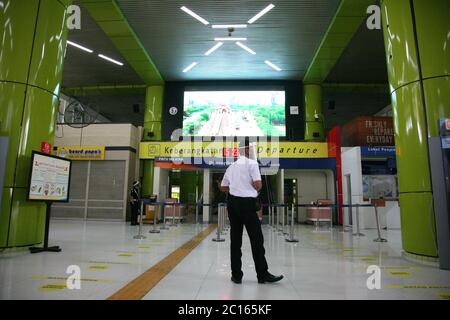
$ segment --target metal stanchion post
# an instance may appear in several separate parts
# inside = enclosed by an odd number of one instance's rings
[[[143,235],[142,234],[143,216],[143,212],[144,204],[142,200],[141,199],[140,214],[140,219],[138,235],[137,235],[132,238],[137,239],[144,239],[147,238]]]
[[[278,205],[276,209],[277,216],[276,217],[276,224],[274,220],[274,227],[273,231],[276,232],[278,231],[279,220],[280,210],[280,206]]]
[[[289,238],[286,239],[287,242],[299,242],[299,240],[294,238],[294,208],[294,204],[292,204],[291,215],[291,219],[290,234]]]
[[[195,219],[195,223],[198,224],[199,207],[199,203],[196,203]]]
[[[356,236],[366,236],[360,232],[359,217],[359,205],[357,205],[356,208],[356,216],[357,232],[352,235]]]
[[[164,203],[162,207],[163,217],[163,223],[162,227],[161,225],[159,229],[162,230],[168,230],[169,228],[166,224],[165,209],[165,205]]]
[[[378,237],[379,238],[372,240],[375,242],[387,242],[387,239],[381,237],[381,232],[379,223],[379,219],[377,207],[378,206],[374,205],[375,214],[377,227]]]
[[[289,233],[287,231],[289,227],[288,224],[289,211],[289,207],[285,207],[285,211],[284,209],[283,214],[282,224],[283,222],[282,231],[283,235],[288,235]]]
[[[226,240],[222,238],[221,237],[221,231],[222,233],[221,226],[221,220],[222,210],[223,210],[221,206],[219,204],[218,211],[218,225],[216,233],[216,238],[213,238],[212,241],[217,242],[223,242]]]
[[[221,207],[221,212],[222,214],[220,215],[221,227],[221,233],[222,235],[226,235],[225,224],[225,208],[223,204],[219,204],[219,210]]]
[[[155,210],[154,214],[153,229],[150,230],[149,233],[160,233],[160,230],[156,228],[157,218],[158,210]],[[160,206],[156,204],[156,208],[159,208]]]

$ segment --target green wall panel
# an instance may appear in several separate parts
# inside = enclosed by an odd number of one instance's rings
[[[321,85],[311,84],[306,84],[303,86],[304,98],[305,120],[305,140],[323,140],[324,138],[323,109],[322,96],[322,89]],[[319,132],[319,137],[313,137],[315,132]],[[317,121],[315,118],[316,114],[320,117]]]
[[[153,194],[153,190],[154,168],[154,160],[143,160],[143,177],[141,193],[142,197],[147,197]]]
[[[180,202],[185,203],[192,203],[196,201],[195,196],[196,198],[197,180],[197,172],[195,171],[182,171],[181,173],[180,184]]]
[[[32,61],[30,71],[29,84],[45,89],[59,96],[63,68],[67,34],[65,8],[61,3],[50,0],[42,0],[39,12],[38,22],[34,44]]]
[[[432,193],[403,193],[405,194],[400,194],[399,203],[402,210],[401,219],[402,235],[403,249],[408,252],[418,254],[435,257],[438,255],[437,251],[435,235],[435,223],[433,207]]]
[[[417,27],[417,33],[423,76],[425,78],[446,75],[450,75],[450,0],[414,0],[414,4]]]
[[[439,128],[438,123],[439,119],[444,118],[450,118],[450,76],[442,77],[424,80],[425,95],[427,108],[427,114],[429,126],[429,135],[433,137],[439,136]]]
[[[11,0],[3,0],[4,5],[0,10],[0,81],[5,80],[17,82],[26,83],[27,79],[35,27],[37,16],[39,0],[27,0],[26,9],[24,9],[23,1]]]
[[[57,109],[59,102],[57,97],[49,93],[38,88],[28,87],[23,119],[21,138],[19,149],[15,182],[15,187],[26,187],[28,183],[31,155],[33,150],[39,151],[41,147],[41,142],[45,141],[53,144],[57,115]]]
[[[27,190],[24,188],[16,188],[14,191],[11,215],[10,228],[8,243],[8,246],[12,247],[29,245],[39,243],[43,241],[45,228],[45,215],[46,211],[45,204],[37,202],[32,202],[26,201]]]
[[[18,151],[20,142],[22,113],[26,86],[23,84],[11,83],[7,82],[1,83],[0,81],[0,135],[7,136],[9,137],[9,142],[7,164],[7,168],[5,174],[5,186],[13,187],[14,183],[14,175]]]
[[[400,192],[412,192],[431,191],[431,187],[428,161],[427,136],[426,138],[423,110],[419,82],[398,89],[391,95],[393,114],[397,155],[398,179]]]
[[[144,141],[149,140],[155,140],[157,141],[162,139],[162,116],[163,102],[164,86],[152,86],[147,88],[146,95],[146,108],[144,116]],[[149,132],[153,132],[154,136],[149,138],[148,134]]]
[[[8,232],[10,220],[10,209],[12,197],[13,188],[2,188],[3,195],[0,214],[0,247],[5,247],[7,246],[7,242]]]
[[[412,18],[408,0],[383,0],[382,3],[384,39],[385,43],[389,83],[392,91],[399,87],[414,81],[419,81],[418,67],[413,30]]]

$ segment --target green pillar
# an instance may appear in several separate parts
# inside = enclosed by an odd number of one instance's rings
[[[163,102],[164,86],[149,86],[146,91],[146,106],[144,118],[144,128],[143,141],[162,141],[162,118]],[[143,160],[143,172],[142,195],[147,196],[152,194],[153,190],[154,164],[154,160]]]
[[[322,86],[318,84],[304,84],[303,88],[304,94],[305,123],[305,140],[308,141],[314,140],[315,141],[324,141],[325,137],[324,128],[323,116],[322,93]]]
[[[40,150],[41,141],[45,141],[53,144],[55,127],[66,44],[67,31],[66,24],[66,7],[72,1],[36,0],[19,1],[15,0],[0,0],[0,135],[8,136],[10,140],[8,154],[5,184],[2,186],[3,200],[0,216],[0,247],[26,246],[42,242],[44,233],[45,217],[45,204],[26,201],[26,195],[32,150]]]
[[[197,177],[197,172],[195,171],[183,171],[181,172],[180,183],[180,202],[185,203],[193,203],[196,201]]]
[[[435,223],[431,177],[429,163],[428,138],[438,136],[438,118],[450,117],[450,40],[448,36],[450,32],[450,0],[382,0],[383,31],[384,35],[395,132],[400,198],[403,249],[408,252],[420,255],[437,257]]]

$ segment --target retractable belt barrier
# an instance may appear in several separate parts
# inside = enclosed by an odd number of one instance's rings
[[[352,234],[355,236],[366,236],[360,232],[359,215],[359,208],[374,208],[374,212],[376,221],[378,237],[372,241],[379,242],[387,242],[387,239],[381,237],[381,230],[379,222],[378,206],[375,202],[370,204],[346,204],[342,205],[330,204],[262,204],[262,207],[268,208],[269,214],[269,226],[272,227],[274,232],[277,232],[281,235],[290,235],[285,241],[292,242],[296,242],[293,234],[294,226],[293,228],[294,216],[294,208],[356,208],[356,233]],[[285,232],[285,216],[287,215],[289,221],[289,208],[291,208],[290,227],[288,224],[289,232]],[[330,221],[332,228],[332,217]],[[274,216],[276,211],[276,217]]]
[[[378,237],[372,241],[379,242],[387,242],[387,239],[381,237],[381,231],[379,222],[378,207],[376,202],[369,204],[346,204],[342,205],[330,204],[264,204],[261,206],[269,209],[269,226],[272,227],[274,232],[278,232],[279,235],[288,236],[286,239],[287,242],[299,242],[294,237],[294,208],[356,208],[356,233],[353,233],[354,236],[366,236],[360,232],[359,217],[359,209],[364,207],[368,208],[373,207],[376,221]],[[172,216],[172,223],[168,226],[177,226],[175,217],[177,212],[178,220],[181,220],[180,208],[183,207],[187,208],[192,207],[196,207],[196,223],[198,223],[198,207],[209,207],[218,208],[218,220],[217,237],[212,240],[220,243],[226,240],[220,237],[228,230],[228,213],[226,209],[226,203],[211,204],[199,202],[190,204],[166,202],[153,202],[149,199],[140,199],[141,204],[140,209],[140,219],[138,235],[134,236],[135,239],[145,239],[146,237],[142,235],[142,229],[144,205],[149,205],[156,206],[163,209],[163,224],[158,230],[156,226],[158,209],[154,214],[153,228],[148,233],[159,233],[163,230],[168,229],[164,212],[164,206],[175,207]],[[330,220],[332,228],[332,217]],[[291,212],[289,216],[289,208]]]

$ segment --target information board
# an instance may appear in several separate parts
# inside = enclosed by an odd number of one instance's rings
[[[71,168],[71,160],[48,155],[41,153],[33,152],[28,195],[28,200],[41,201],[64,202],[68,202],[69,198],[69,192]]]

